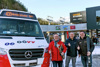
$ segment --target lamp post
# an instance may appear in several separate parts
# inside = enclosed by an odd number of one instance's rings
[[[86,33],[87,39],[87,51],[90,51],[90,43],[89,34],[89,30],[87,30],[87,35]],[[88,56],[88,67],[91,67],[91,61],[90,63],[91,59],[90,56],[92,55]]]

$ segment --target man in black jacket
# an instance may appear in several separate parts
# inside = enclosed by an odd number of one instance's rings
[[[92,67],[92,53],[94,49],[94,46],[92,40],[90,38],[90,49],[91,50],[87,51],[87,43],[86,34],[84,32],[80,32],[80,38],[78,42],[78,44],[80,48],[79,53],[81,55],[81,59],[83,66],[83,67],[87,67],[88,61],[88,56],[90,56],[91,67]]]
[[[69,36],[70,36],[69,39],[68,38],[65,42],[65,46],[67,47],[67,55],[65,64],[66,66],[64,67],[69,67],[70,59],[72,59],[72,66],[75,67],[76,67],[76,61],[77,53],[77,49],[81,49],[78,47],[78,43],[76,38],[75,40],[74,33],[71,32]]]

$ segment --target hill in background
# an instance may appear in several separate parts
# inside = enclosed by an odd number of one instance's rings
[[[0,0],[0,9],[8,9],[19,10],[24,11],[28,11],[24,5],[19,1],[13,0]]]

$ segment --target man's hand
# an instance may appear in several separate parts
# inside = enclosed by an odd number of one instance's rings
[[[50,49],[49,54],[51,54],[51,50]]]
[[[87,53],[87,56],[90,56],[91,54],[91,52],[89,50]]]
[[[78,45],[77,49],[80,50],[80,47]]]
[[[63,57],[64,53],[64,52],[62,52],[61,54]]]
[[[71,46],[70,42],[69,44],[68,42],[68,46]]]
[[[81,55],[82,54],[79,54],[79,58]]]

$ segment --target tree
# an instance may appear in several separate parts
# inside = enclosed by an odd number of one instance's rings
[[[6,9],[19,10],[24,11],[28,11],[24,5],[20,2],[15,0],[0,0],[0,9]]]

